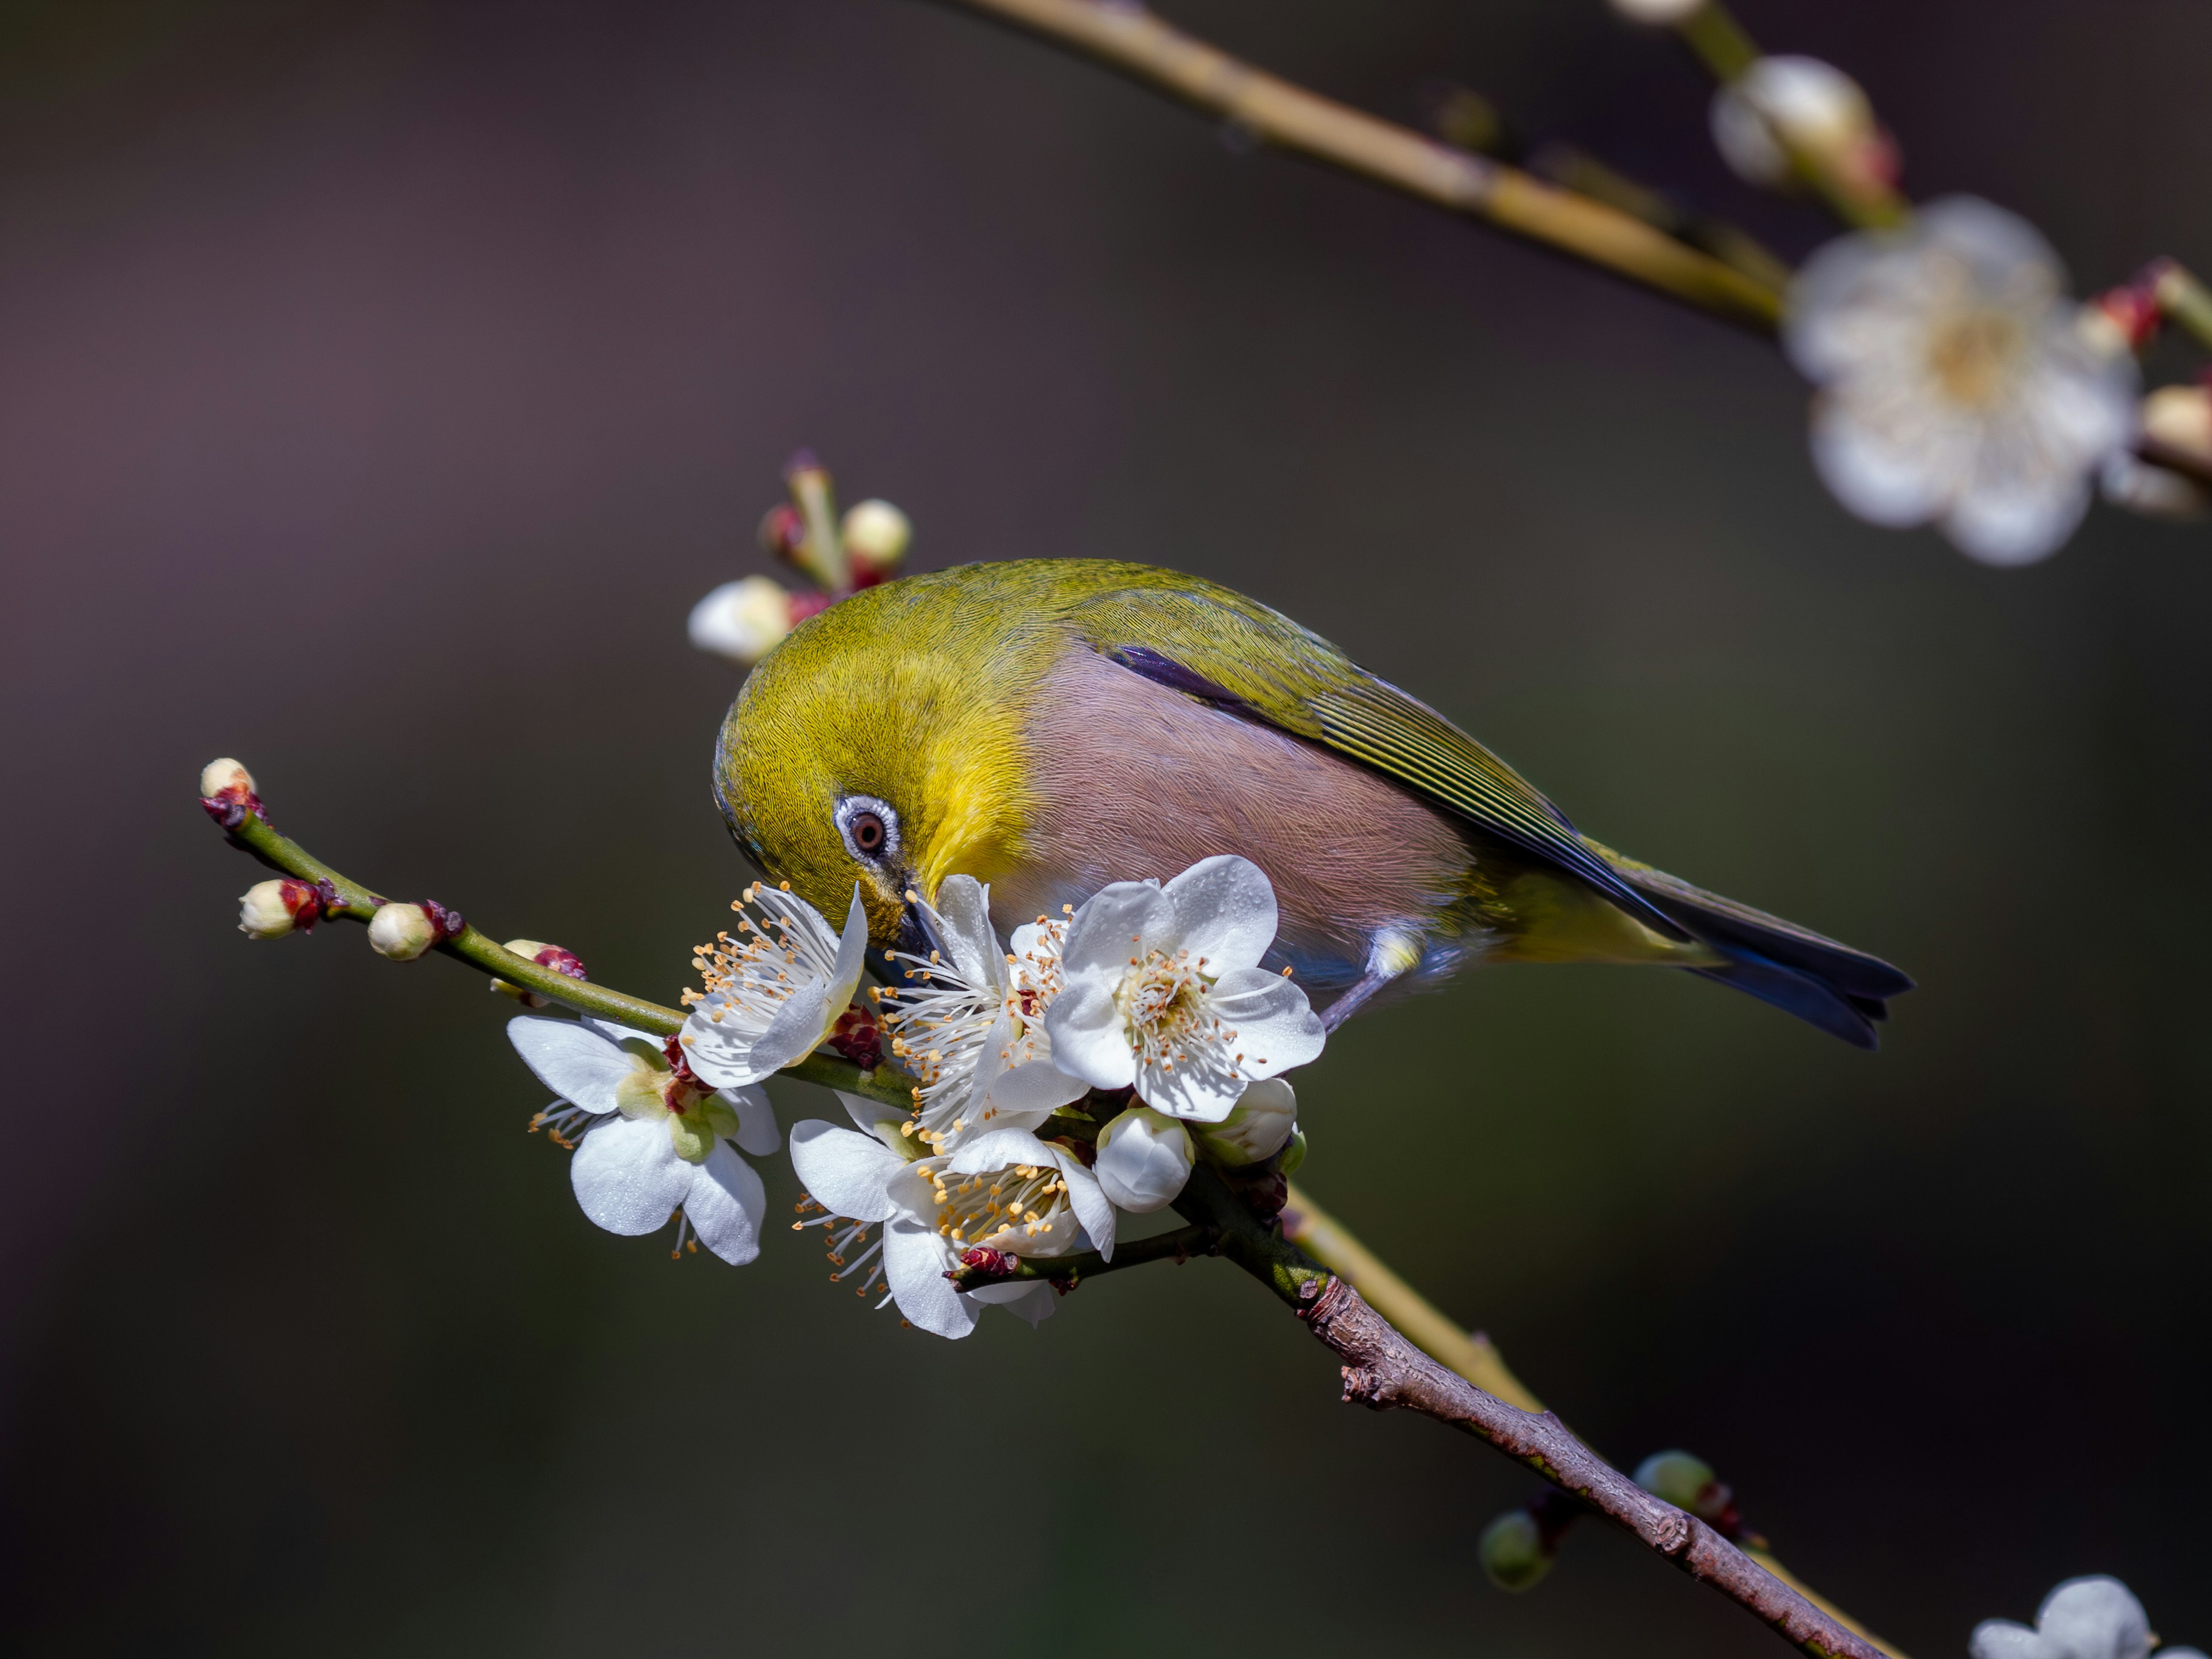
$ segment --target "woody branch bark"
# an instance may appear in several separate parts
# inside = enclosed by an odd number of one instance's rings
[[[1642,219],[1588,197],[1545,183],[1521,169],[1456,149],[1282,80],[1169,25],[1137,6],[1093,0],[960,0],[971,9],[1024,28],[1117,69],[1243,128],[1261,140],[1304,154],[1507,231],[1662,292],[1733,322],[1771,333],[1782,314],[1779,290],[1673,238]]]
[[[1735,1601],[1803,1651],[1827,1659],[1885,1659],[1883,1649],[1777,1576],[1702,1521],[1646,1492],[1589,1449],[1552,1413],[1525,1410],[1480,1389],[1418,1346],[1373,1308],[1347,1280],[1320,1266],[1252,1212],[1212,1171],[1198,1168],[1176,1208],[1189,1220],[1210,1222],[1219,1232],[1221,1252],[1270,1287],[1341,1362],[1345,1401],[1378,1409],[1412,1409],[1480,1438],[1589,1506],[1680,1570]]]
[[[1341,1360],[1346,1401],[1416,1410],[1481,1438],[1620,1526],[1686,1573],[1729,1596],[1805,1651],[1828,1659],[1885,1659],[1881,1650],[1769,1571],[1699,1520],[1646,1492],[1585,1447],[1553,1413],[1522,1409],[1476,1386],[1430,1356],[1372,1308],[1349,1283],[1287,1242],[1272,1214],[1264,1219],[1210,1167],[1200,1165],[1176,1204],[1188,1226],[1132,1249],[1133,1260],[1181,1259],[1204,1249],[1224,1255],[1275,1292]],[[455,959],[567,1006],[665,1036],[681,1030],[681,1011],[562,974],[503,947],[472,925],[459,924],[434,948]],[[232,842],[271,869],[323,890],[323,915],[368,923],[390,900],[342,874],[271,827],[258,797],[241,785],[242,794],[202,803],[218,817]],[[908,1104],[911,1079],[894,1072],[867,1072],[835,1055],[817,1054],[782,1073],[902,1106]],[[1002,1276],[1051,1276],[1018,1262]]]

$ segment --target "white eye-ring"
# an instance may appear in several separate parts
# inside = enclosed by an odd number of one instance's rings
[[[834,819],[848,852],[860,862],[880,866],[892,864],[897,860],[901,847],[898,816],[888,804],[874,797],[856,794],[843,798],[836,805]]]

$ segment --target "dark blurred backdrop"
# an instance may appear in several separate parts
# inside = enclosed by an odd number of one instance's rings
[[[204,760],[246,758],[283,824],[355,876],[578,949],[604,979],[670,1000],[741,877],[706,793],[709,742],[736,677],[684,643],[688,605],[759,562],[750,531],[799,444],[915,516],[919,566],[1037,553],[1156,559],[1240,586],[1316,626],[1484,736],[1595,833],[1666,867],[1888,955],[1921,977],[1876,1059],[1687,977],[1601,970],[1501,971],[1359,1021],[1301,1081],[1312,1188],[1618,1460],[1682,1443],[1714,1461],[1793,1567],[1924,1659],[2077,1571],[2124,1575],[2169,1638],[2209,1644],[2206,1123],[2207,539],[2102,514],[2051,564],[2006,574],[1843,517],[1802,459],[1802,388],[1764,343],[1425,209],[1279,155],[1241,154],[1182,109],[956,9],[903,0],[603,4],[21,0],[0,8],[0,511],[11,814],[0,1242],[2,1621],[33,1653],[529,1654],[782,1651],[1765,1655],[1772,1638],[1620,1539],[1588,1530],[1531,1596],[1488,1588],[1474,1540],[1532,1480],[1429,1423],[1342,1408],[1328,1357],[1246,1279],[1215,1263],[1102,1280],[1036,1334],[1000,1318],[956,1346],[873,1317],[787,1233],[743,1272],[589,1227],[481,982],[443,962],[388,968],[351,928],[258,945],[233,933],[234,896],[256,877],[192,804]],[[2094,285],[2162,251],[2206,264],[2212,15],[2183,0],[1888,0],[1845,8],[1744,0],[1765,42],[1844,62],[1902,136],[1917,194],[1972,188],[2031,216]],[[1176,0],[1170,15],[1327,91],[1403,119],[1440,76],[1753,225],[1794,257],[1828,232],[1813,210],[1734,188],[1707,154],[1702,80],[1674,43],[1577,4]]]

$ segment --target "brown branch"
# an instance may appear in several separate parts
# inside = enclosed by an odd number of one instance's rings
[[[1175,1206],[1188,1220],[1218,1228],[1221,1252],[1272,1289],[1340,1360],[1346,1401],[1415,1410],[1481,1438],[1620,1526],[1682,1571],[1738,1603],[1805,1652],[1827,1659],[1886,1659],[1882,1650],[1767,1570],[1706,1523],[1645,1491],[1591,1451],[1552,1413],[1523,1411],[1474,1385],[1425,1352],[1368,1304],[1349,1283],[1316,1263],[1283,1237],[1271,1218],[1264,1222],[1208,1167],[1197,1168]]]
[[[1731,321],[1771,334],[1783,311],[1780,291],[1608,204],[1543,182],[1524,171],[1458,149],[1328,99],[1270,74],[1175,28],[1138,6],[1094,0],[960,0],[972,9],[1014,23],[1172,94],[1267,142],[1296,151],[1492,225],[1650,287]]]

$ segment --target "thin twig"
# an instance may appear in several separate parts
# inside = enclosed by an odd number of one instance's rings
[[[1540,1413],[1546,1408],[1510,1368],[1495,1344],[1484,1333],[1466,1331],[1410,1285],[1346,1228],[1293,1184],[1279,1220],[1284,1237],[1359,1291],[1369,1304],[1426,1353],[1481,1389],[1528,1413]],[[1843,1625],[1876,1644],[1893,1659],[1906,1659],[1902,1650],[1877,1635],[1805,1584],[1765,1548],[1745,1544],[1746,1553],[1770,1572]]]
[[[1590,1450],[1553,1413],[1525,1411],[1474,1385],[1417,1346],[1364,1300],[1348,1281],[1319,1265],[1253,1214],[1208,1168],[1196,1169],[1176,1207],[1189,1219],[1210,1221],[1220,1230],[1222,1252],[1273,1291],[1341,1361],[1345,1400],[1379,1409],[1402,1407],[1420,1412],[1484,1440],[1624,1528],[1685,1573],[1735,1601],[1804,1651],[1827,1659],[1886,1659],[1882,1650],[1771,1571],[1701,1520],[1644,1491]]]
[[[1257,138],[1304,154],[1491,224],[1650,287],[1731,321],[1771,333],[1778,322],[1783,303],[1779,291],[1607,204],[1547,184],[1523,171],[1460,150],[1320,95],[1258,69],[1172,27],[1138,6],[1092,0],[960,0],[972,9],[1016,24],[1128,74],[1230,122]]]
[[[1047,1282],[1065,1292],[1093,1277],[1170,1258],[1180,1263],[1194,1256],[1214,1254],[1217,1236],[1210,1225],[1191,1224],[1158,1235],[1120,1243],[1110,1261],[1094,1251],[1051,1257],[1019,1257],[993,1251],[972,1253],[997,1258],[954,1269],[945,1275],[962,1291],[1003,1283]]]

